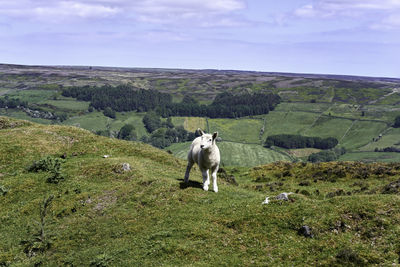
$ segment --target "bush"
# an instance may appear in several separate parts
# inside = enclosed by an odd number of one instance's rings
[[[115,119],[116,117],[116,112],[110,108],[108,107],[106,107],[103,112],[104,115],[111,118]]]
[[[28,168],[28,171],[33,172],[38,172],[42,171],[49,172],[51,175],[47,180],[48,183],[54,183],[56,184],[65,179],[63,174],[61,172],[61,163],[63,163],[63,160],[49,156],[46,157],[32,163]]]
[[[8,192],[9,190],[2,185],[0,185],[0,196],[5,196]]]
[[[133,141],[137,139],[137,135],[134,126],[130,124],[125,124],[120,130],[118,134],[118,138],[121,139],[131,141]]]
[[[395,121],[393,127],[395,128],[399,128],[400,126],[400,116],[397,116],[395,119]]]
[[[338,139],[331,137],[326,138],[314,137],[307,137],[299,135],[279,134],[281,135],[276,135],[268,136],[265,142],[264,146],[267,147],[276,146],[290,149],[291,148],[311,148],[326,149],[330,149],[334,147],[338,144]]]

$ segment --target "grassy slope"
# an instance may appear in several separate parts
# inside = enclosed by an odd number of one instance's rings
[[[241,186],[229,185],[220,178],[220,190],[218,194],[202,191],[199,172],[195,170],[189,187],[184,186],[181,180],[185,167],[184,162],[150,146],[100,137],[78,128],[61,126],[46,126],[0,117],[0,184],[9,191],[0,198],[0,231],[2,235],[2,245],[0,249],[0,265],[30,266],[41,263],[45,266],[65,265],[86,266],[91,264],[99,266],[180,265],[208,266],[229,265],[254,265],[369,264],[373,263],[387,265],[398,261],[398,244],[400,212],[398,208],[400,199],[397,195],[377,195],[384,184],[399,178],[399,166],[348,164],[293,165],[280,163],[251,169],[231,169]],[[30,238],[39,218],[39,205],[51,193],[55,196],[46,218],[45,231],[52,244],[47,250],[30,257],[25,254],[21,242]],[[25,169],[32,161],[46,155],[60,155],[66,153],[68,158],[61,168],[67,179],[58,185],[45,183],[47,173],[28,173]],[[273,202],[268,205],[260,205],[266,195],[272,196],[280,192],[302,190],[302,194],[295,194],[290,202]],[[310,225],[315,238],[306,238],[297,234],[297,229],[303,225]],[[351,194],[330,198],[326,195],[339,189]],[[124,162],[130,163],[132,170],[124,174],[118,170]],[[371,176],[367,179],[354,178],[365,169]],[[309,181],[309,186],[298,186],[299,181]],[[102,154],[110,154],[111,158],[103,159]],[[344,177],[339,170],[349,171]]]

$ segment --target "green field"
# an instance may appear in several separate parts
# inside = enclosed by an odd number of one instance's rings
[[[304,131],[311,127],[318,118],[319,114],[306,112],[299,112],[301,111],[293,112],[283,112],[276,111],[271,112],[265,116],[266,122],[265,132],[263,136],[263,140],[265,140],[267,136],[271,135],[282,134],[300,134]]]
[[[221,166],[253,166],[265,164],[277,161],[292,161],[289,157],[283,154],[270,149],[263,148],[262,146],[250,144],[243,144],[224,141],[217,143],[221,153]],[[190,146],[191,142],[187,142],[185,143],[180,143],[174,144],[164,150],[170,150],[173,154],[179,158],[187,160],[187,156]]]
[[[94,132],[100,130],[104,130],[108,128],[112,122],[112,119],[105,116],[104,116],[102,112],[92,112],[81,116],[78,116],[72,117],[68,119],[63,122],[64,125],[70,125],[78,127]]]
[[[304,102],[300,103],[294,102],[283,102],[278,105],[274,111],[281,111],[285,112],[292,111],[300,111],[313,112],[320,113],[324,112],[329,109],[332,105],[331,103],[314,103]]]
[[[206,121],[206,119],[201,117],[172,117],[172,121],[175,126],[183,126],[185,130],[189,131],[194,132],[199,128],[205,130],[207,130]]]
[[[340,140],[344,135],[349,128],[353,123],[353,121],[346,119],[342,119],[326,116],[321,116],[315,122],[312,126],[304,131],[303,134],[307,136],[319,136],[325,138],[330,137],[334,137]]]
[[[352,153],[347,153],[343,155],[338,159],[341,161],[353,161],[374,162],[400,162],[400,153],[392,152],[350,152]]]
[[[377,137],[388,127],[385,123],[366,121],[356,121],[344,137],[340,142],[340,145],[345,147],[349,149],[354,149],[359,148],[367,144],[372,141],[372,138]]]
[[[47,90],[13,90],[10,92],[6,94],[10,97],[18,98],[23,101],[26,101],[30,103],[39,103],[46,100],[51,99],[52,96],[55,95],[55,91]]]
[[[87,111],[89,107],[89,102],[82,101],[78,101],[74,99],[69,99],[71,100],[47,100],[39,102],[39,104],[47,104],[53,106],[58,109],[69,111]]]
[[[147,133],[142,121],[144,114],[140,113],[132,112],[117,113],[116,119],[112,119],[108,117],[104,116],[102,112],[92,112],[80,116],[72,117],[63,122],[64,125],[70,125],[79,127],[95,132],[100,130],[104,130],[108,129],[116,133],[126,124],[131,124],[135,126],[136,132],[139,138]]]
[[[381,138],[377,141],[369,143],[368,145],[364,146],[359,149],[361,151],[372,151],[376,148],[380,148],[391,147],[399,147],[399,145],[395,145],[400,143],[400,128],[389,128],[389,130],[384,132],[382,138]]]
[[[4,109],[0,108],[0,116],[6,116],[18,119],[27,120],[38,123],[45,124],[52,124],[53,122],[53,121],[45,119],[38,118],[34,118],[29,116],[24,112],[20,110],[12,109],[8,109],[7,111]]]
[[[211,133],[218,131],[220,137],[224,140],[237,142],[248,143],[260,143],[259,137],[260,131],[263,125],[263,121],[256,119],[247,119],[244,118],[240,119],[208,119],[210,131]]]

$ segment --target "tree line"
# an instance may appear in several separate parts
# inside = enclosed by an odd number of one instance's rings
[[[316,137],[309,137],[298,135],[282,134],[274,135],[268,136],[265,142],[264,146],[267,147],[276,146],[290,149],[297,148],[309,148],[326,149],[330,149],[334,147],[338,144],[338,139],[331,137],[326,138]]]
[[[147,143],[159,148],[164,148],[169,146],[174,143],[182,142],[191,141],[196,137],[195,133],[186,131],[183,126],[179,126],[175,127],[170,117],[163,122],[158,114],[153,111],[146,114],[143,118],[144,125],[150,136],[143,136],[141,139],[142,142]]]
[[[139,89],[128,85],[120,85],[115,87],[107,85],[99,87],[86,86],[80,87],[71,87],[63,89],[62,96],[77,98],[79,100],[91,102],[90,106],[99,110],[104,110],[108,108],[118,112],[127,111],[132,111],[145,112],[153,110],[163,117],[176,116],[194,116],[216,118],[234,118],[248,116],[265,114],[274,109],[281,100],[279,95],[271,93],[243,93],[238,95],[227,92],[218,94],[210,105],[200,104],[191,96],[185,96],[181,102],[177,103],[172,101],[172,95],[152,90]]]
[[[3,97],[5,98],[0,98],[0,108],[6,108],[4,107],[11,108],[16,108],[19,106],[27,107],[28,105],[29,104],[25,101],[21,101],[20,99],[16,98],[10,98],[7,96]]]

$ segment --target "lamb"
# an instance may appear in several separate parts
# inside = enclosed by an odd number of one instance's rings
[[[214,192],[218,192],[217,179],[217,172],[219,168],[220,160],[220,153],[219,149],[216,144],[216,139],[218,136],[218,132],[214,132],[213,134],[206,134],[200,129],[197,130],[201,135],[194,140],[191,145],[190,150],[188,154],[188,163],[185,175],[185,182],[188,183],[189,179],[189,174],[192,167],[195,163],[197,163],[202,173],[203,179],[203,189],[207,192],[210,184],[209,170],[211,170],[211,175],[213,179],[213,186]]]

